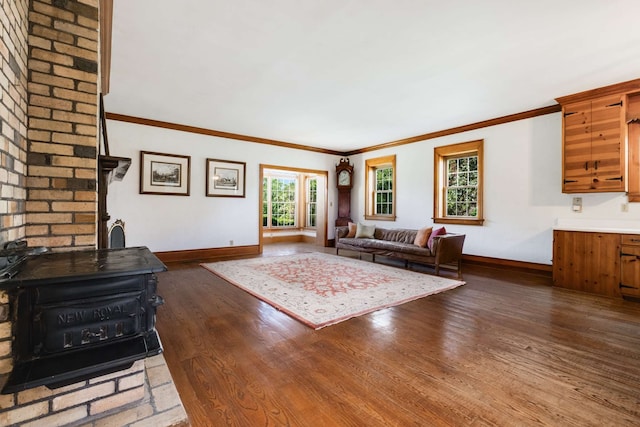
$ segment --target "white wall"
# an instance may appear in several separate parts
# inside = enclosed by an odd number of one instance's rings
[[[132,157],[133,164],[122,182],[112,183],[109,188],[108,207],[112,220],[122,219],[126,222],[127,246],[144,245],[155,251],[226,247],[232,239],[235,245],[257,245],[259,229],[258,200],[260,194],[259,163],[329,171],[329,193],[328,238],[334,238],[333,224],[336,216],[335,165],[340,157],[304,151],[193,134],[109,120],[108,125],[109,143],[112,156]],[[397,220],[393,222],[378,222],[377,226],[415,228],[432,223],[433,209],[433,147],[484,138],[484,215],[486,220],[483,226],[445,225],[448,230],[467,234],[464,253],[482,256],[546,264],[552,264],[552,230],[558,219],[569,220],[622,221],[640,226],[640,204],[630,204],[627,212],[621,212],[621,205],[628,200],[623,193],[577,194],[583,198],[583,213],[573,213],[571,207],[572,194],[561,193],[561,115],[557,113],[402,146],[351,156],[355,176],[352,194],[352,220],[364,222],[364,160],[396,153],[397,177]],[[139,195],[139,150],[191,155],[191,197]],[[205,197],[205,161],[206,157],[247,162],[247,182],[246,199]]]
[[[484,139],[484,226],[445,225],[447,230],[466,234],[464,253],[481,256],[547,264],[551,264],[552,254],[553,227],[558,219],[576,219],[615,220],[640,223],[640,204],[630,204],[628,212],[622,212],[621,205],[628,200],[624,193],[586,194],[562,194],[561,189],[561,114],[557,113],[448,136],[393,148],[389,148],[352,157],[355,164],[356,177],[352,200],[352,219],[364,222],[364,177],[365,159],[396,153],[397,179],[397,220],[391,223],[382,221],[375,223],[380,227],[401,227],[414,228],[432,224],[433,210],[433,147],[480,139]],[[572,213],[571,206],[573,196],[583,197],[583,213]]]
[[[111,183],[108,189],[108,212],[111,217],[110,223],[120,218],[125,222],[126,246],[148,246],[153,252],[225,247],[233,240],[234,246],[255,245],[259,244],[259,198],[261,194],[261,186],[259,182],[259,164],[264,164],[333,171],[339,157],[301,150],[296,150],[159,128],[109,120],[107,124],[110,150],[110,155],[132,158],[132,164],[122,181]],[[139,194],[140,160],[140,150],[191,156],[191,181],[190,196],[176,196]],[[246,162],[246,198],[205,197],[206,158]],[[333,226],[335,219],[335,208],[330,205],[328,214],[329,228],[329,238],[333,238]],[[335,173],[329,173],[329,201],[335,200]]]

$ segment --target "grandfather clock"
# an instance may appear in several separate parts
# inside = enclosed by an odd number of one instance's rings
[[[346,158],[341,158],[339,164],[336,165],[338,200],[338,217],[335,222],[335,226],[346,226],[349,222],[353,222],[350,216],[351,192],[353,181],[352,183],[353,175],[353,167]]]

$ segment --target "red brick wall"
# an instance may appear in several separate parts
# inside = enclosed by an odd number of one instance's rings
[[[98,37],[98,0],[0,0],[0,63],[0,243],[27,237],[30,246],[44,245],[59,250],[96,246],[97,193]],[[126,425],[141,420],[148,425],[165,426],[186,423],[186,416],[162,356],[135,362],[131,368],[53,390],[42,387],[0,396],[0,426],[76,425],[80,421],[90,424],[99,418],[109,425]],[[0,387],[12,368],[11,309],[7,293],[0,290]]]
[[[25,211],[26,193],[25,188],[27,152],[27,62],[28,0],[1,0],[0,5],[0,19],[3,37],[0,41],[0,60],[2,68],[0,74],[0,243],[23,238],[25,234]]]
[[[31,0],[28,16],[29,25],[28,48],[28,176],[26,180],[27,201],[26,206],[26,234],[30,246],[46,246],[56,249],[96,247],[97,195],[98,100],[98,40],[98,0]]]

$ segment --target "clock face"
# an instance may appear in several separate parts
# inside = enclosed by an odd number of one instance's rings
[[[349,185],[350,185],[350,181],[351,177],[348,171],[344,170],[339,173],[338,178],[338,185],[344,186]]]

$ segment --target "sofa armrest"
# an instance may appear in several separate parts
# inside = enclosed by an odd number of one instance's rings
[[[347,237],[349,229],[348,226],[339,226],[335,228],[335,238],[336,242],[341,238]]]
[[[437,236],[433,251],[436,258],[436,264],[444,264],[457,263],[461,260],[463,247],[465,236],[464,234],[449,234],[441,236]]]

